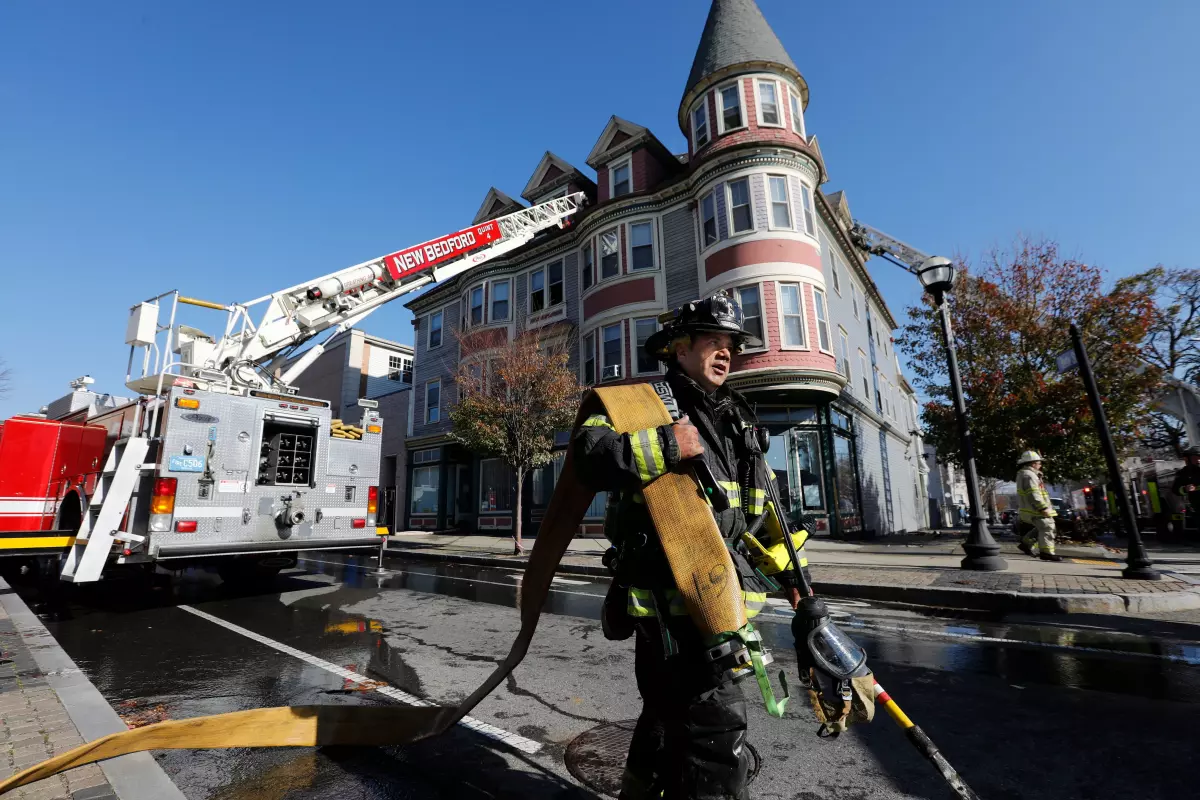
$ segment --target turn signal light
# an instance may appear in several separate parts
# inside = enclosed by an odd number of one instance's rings
[[[378,434],[381,433],[381,426],[377,425],[368,425],[366,429],[368,433]]]
[[[180,397],[175,398],[175,405],[177,408],[190,409],[195,410],[200,408],[200,403],[199,399]]]
[[[173,514],[177,487],[177,478],[160,478],[155,480],[151,504],[151,514]]]
[[[185,532],[189,533],[197,531],[197,521],[193,520],[179,520],[175,522],[175,528],[176,532]]]
[[[352,519],[351,524],[353,529],[361,529],[366,527],[366,519],[359,518],[357,519]]]

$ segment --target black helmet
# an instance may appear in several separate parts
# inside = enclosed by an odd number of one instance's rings
[[[650,336],[644,346],[646,353],[657,360],[666,361],[670,356],[670,344],[679,334],[705,331],[729,334],[733,337],[735,352],[740,352],[743,347],[760,347],[763,341],[745,329],[743,313],[739,305],[722,290],[708,299],[692,302],[659,316],[658,320],[664,327]]]
[[[1194,446],[1189,446],[1188,448],[1184,449],[1182,453],[1184,457],[1193,456],[1200,456],[1200,447]]]

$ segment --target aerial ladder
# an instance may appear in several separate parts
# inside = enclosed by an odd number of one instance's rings
[[[584,193],[573,193],[241,303],[223,304],[190,298],[171,290],[132,307],[125,341],[130,347],[126,384],[142,396],[130,423],[122,422],[87,499],[80,527],[62,565],[61,578],[73,582],[98,580],[116,541],[126,549],[144,543],[149,535],[170,532],[155,525],[155,515],[169,504],[159,500],[158,484],[168,469],[153,445],[162,438],[159,415],[177,413],[164,395],[175,387],[262,403],[265,396],[284,401],[298,393],[293,384],[321,356],[329,342],[387,303],[434,283],[442,282],[531,242],[540,232],[564,227],[585,202]],[[208,484],[197,496],[212,499],[214,443],[230,438],[218,419],[208,431],[208,442],[197,445],[198,454],[186,456],[205,466],[203,471],[169,476],[179,492],[185,479]],[[213,337],[176,321],[179,304],[226,312],[223,334]],[[280,525],[313,525],[300,508],[290,506],[279,512]],[[131,498],[150,497],[148,513],[134,514]],[[303,486],[293,485],[287,488],[316,489],[316,467]],[[360,400],[358,406],[370,410],[374,401]],[[322,341],[300,351],[324,333]]]

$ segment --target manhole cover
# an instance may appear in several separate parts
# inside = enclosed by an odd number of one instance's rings
[[[580,734],[568,745],[565,755],[566,765],[571,775],[590,788],[602,794],[615,797],[619,794],[625,761],[637,720],[626,720],[601,725]],[[753,782],[759,772],[761,761],[759,754],[751,745],[747,744],[747,749],[751,756],[749,782]]]

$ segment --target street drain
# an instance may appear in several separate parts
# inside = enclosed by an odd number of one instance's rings
[[[573,777],[595,791],[614,798],[620,791],[625,761],[637,720],[626,720],[601,725],[584,732],[571,741],[566,750],[565,757],[566,766]],[[755,779],[761,766],[761,759],[756,749],[747,743],[747,749],[751,756],[749,782]]]

